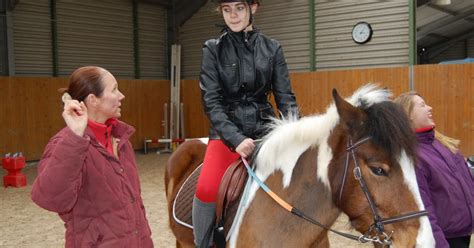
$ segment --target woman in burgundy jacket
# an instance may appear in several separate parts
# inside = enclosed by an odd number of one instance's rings
[[[110,72],[100,67],[89,66],[78,69],[72,73],[68,87],[63,95],[64,107],[62,115],[67,125],[50,140],[38,165],[38,175],[32,187],[32,200],[42,208],[58,213],[61,219],[65,222],[66,232],[66,247],[138,247],[142,248],[153,247],[150,230],[141,196],[140,186],[134,154],[129,138],[135,132],[134,128],[118,120],[121,115],[121,101],[125,97],[118,89],[117,81]]]

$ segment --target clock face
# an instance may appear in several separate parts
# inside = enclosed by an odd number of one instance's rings
[[[370,24],[369,24],[365,22],[359,22],[353,27],[352,34],[353,41],[359,44],[363,44],[369,41],[370,41],[373,32],[371,27]]]

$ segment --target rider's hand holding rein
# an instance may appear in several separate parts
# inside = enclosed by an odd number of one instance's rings
[[[88,121],[87,107],[85,106],[84,102],[80,102],[76,100],[66,100],[64,105],[64,109],[62,115],[68,127],[77,135],[83,137]]]
[[[239,144],[235,150],[238,154],[244,158],[246,158],[252,154],[255,148],[255,144],[253,139],[249,138],[246,138]]]

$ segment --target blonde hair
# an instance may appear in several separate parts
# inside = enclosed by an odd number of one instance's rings
[[[414,96],[417,96],[422,97],[420,94],[414,91],[410,91],[410,92],[403,93],[396,98],[395,97],[394,102],[398,104],[404,109],[406,113],[410,116],[413,110],[414,106],[414,102],[413,100]],[[460,144],[460,140],[455,139],[447,136],[435,130],[435,138],[442,144],[446,147],[453,153],[457,153],[459,144]]]

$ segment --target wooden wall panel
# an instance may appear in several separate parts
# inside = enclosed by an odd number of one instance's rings
[[[49,139],[55,133],[60,130],[64,123],[61,116],[62,106],[58,89],[66,85],[66,80],[58,78],[39,78],[35,77],[27,78],[11,78],[4,77],[0,79],[0,87],[3,95],[0,99],[0,155],[22,151],[28,160],[34,160],[39,159]]]
[[[38,160],[41,156],[45,146],[50,138],[65,125],[61,116],[62,110],[61,96],[56,89],[67,87],[67,78],[11,77],[0,77],[0,87],[2,94],[0,98],[0,155],[19,151],[23,152],[28,160]],[[142,149],[144,138],[161,138],[163,134],[163,127],[161,122],[163,118],[163,104],[169,102],[170,83],[166,80],[161,81],[153,80],[118,80],[120,89],[126,97],[122,104],[122,120],[134,126],[137,131],[130,139],[135,149]]]
[[[201,98],[201,92],[199,86],[199,82],[196,80],[181,80],[181,101],[184,106],[185,135],[185,136],[190,138],[203,137],[207,137],[209,130],[209,123],[208,119],[203,110]]]
[[[356,89],[368,83],[374,83],[383,87],[387,87],[396,95],[408,90],[409,86],[408,79],[408,69],[405,67],[395,67],[393,68],[388,68],[356,70],[327,71],[307,73],[299,73],[291,75],[292,86],[297,98],[298,103],[302,111],[303,115],[314,114],[318,114],[324,112],[329,104],[332,103],[332,89],[335,88],[341,96],[346,97],[350,96]]]
[[[131,138],[132,145],[136,149],[143,149],[143,144],[145,139],[155,139],[164,137],[164,128],[162,122],[164,118],[164,104],[170,102],[170,82],[167,80],[118,80],[120,91],[126,96],[122,103],[122,115],[121,120],[135,127],[136,131],[134,135]]]
[[[23,151],[29,160],[39,159],[44,147],[51,136],[65,125],[61,117],[62,106],[57,88],[66,86],[67,78],[46,78],[0,77],[0,87],[2,95],[0,99],[0,153]],[[473,95],[474,65],[432,65],[415,67],[415,90],[421,93],[426,100],[434,109],[434,116],[438,130],[450,136],[461,139],[461,150],[465,156],[474,154],[474,99]],[[387,68],[299,73],[292,73],[290,76],[295,94],[303,115],[322,113],[332,101],[331,92],[335,87],[342,96],[346,97],[363,84],[374,82],[391,89],[395,96],[408,90],[408,67],[403,67]],[[137,130],[131,139],[134,148],[141,149],[146,138],[160,138],[164,136],[163,119],[163,105],[169,102],[170,88],[169,80],[119,80],[119,87],[126,97],[123,102],[122,113],[122,120],[134,126]],[[209,124],[203,112],[198,80],[183,80],[181,87],[181,98],[184,105],[184,116],[186,137],[207,137]]]
[[[460,149],[464,156],[474,155],[474,64],[463,64],[461,65],[424,65],[415,67],[415,89],[433,109],[433,116],[437,130],[448,136],[461,140]]]

